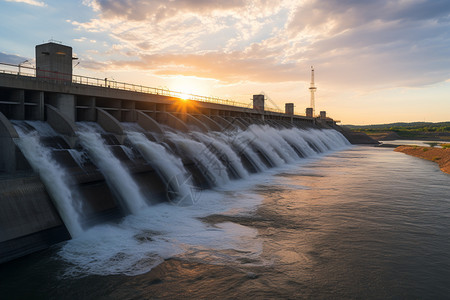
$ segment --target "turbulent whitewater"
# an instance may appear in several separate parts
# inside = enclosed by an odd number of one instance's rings
[[[125,144],[119,146],[131,162],[137,154],[151,165],[165,186],[167,201],[156,205],[151,197],[141,193],[141,186],[134,179],[127,166],[118,158],[105,138],[108,134],[95,123],[77,123],[78,149],[70,149],[70,154],[81,167],[86,160],[90,160],[104,176],[110,189],[120,202],[125,214],[123,219],[92,226],[83,225],[83,199],[77,194],[68,171],[52,159],[52,151],[59,150],[53,145],[45,145],[39,141],[44,135],[62,138],[57,133],[37,122],[30,122],[15,125],[21,134],[17,143],[32,166],[40,175],[73,238],[61,247],[58,255],[74,267],[68,267],[64,274],[72,276],[94,274],[137,274],[146,272],[167,258],[177,256],[207,257],[212,263],[223,263],[244,257],[256,262],[262,250],[256,230],[233,223],[225,222],[212,227],[199,220],[213,214],[221,214],[237,216],[249,214],[256,209],[262,198],[257,194],[245,194],[245,201],[239,201],[242,191],[265,180],[275,173],[320,157],[328,153],[350,147],[349,143],[339,132],[329,129],[310,129],[288,128],[278,129],[265,125],[250,125],[247,130],[203,133],[194,131],[187,133],[169,131],[161,135],[147,133],[136,125],[122,124],[126,130]],[[197,177],[206,182],[209,189],[197,187]],[[234,249],[228,256],[218,255],[217,250]],[[255,243],[242,243],[251,240]]]

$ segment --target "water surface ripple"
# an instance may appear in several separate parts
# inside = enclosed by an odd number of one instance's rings
[[[244,184],[230,186],[203,194],[203,200],[216,199],[212,209],[190,207],[182,208],[159,208],[165,215],[176,214],[178,219],[193,217],[197,223],[181,222],[179,235],[164,234],[156,238],[168,241],[178,249],[149,272],[131,276],[127,274],[67,276],[66,270],[75,267],[57,256],[62,246],[1,266],[0,275],[0,295],[6,299],[40,298],[45,299],[210,299],[214,298],[231,299],[442,299],[450,296],[450,176],[441,172],[435,164],[384,148],[354,147],[322,157],[310,159],[258,175]],[[205,213],[188,214],[193,209],[203,209]],[[169,222],[163,225],[168,233],[171,229]]]

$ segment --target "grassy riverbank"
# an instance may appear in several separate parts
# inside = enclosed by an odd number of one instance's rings
[[[364,132],[372,138],[379,141],[382,140],[410,139],[411,140],[427,140],[450,141],[450,122],[433,123],[417,122],[412,123],[398,123],[374,125],[357,126],[351,125],[346,126],[353,131],[360,132]]]
[[[414,146],[401,146],[397,147],[394,151],[401,152],[413,156],[429,160],[434,162],[438,164],[441,170],[446,173],[450,174],[450,148],[444,145],[445,148],[424,147]]]

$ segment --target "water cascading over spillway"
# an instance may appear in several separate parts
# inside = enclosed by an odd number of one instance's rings
[[[71,236],[74,237],[79,236],[83,231],[81,224],[80,208],[81,202],[74,186],[70,184],[70,180],[64,168],[55,161],[52,156],[53,149],[44,145],[41,141],[41,137],[46,136],[58,136],[47,123],[36,121],[31,122],[27,121],[14,122],[16,131],[18,132],[20,137],[16,142],[33,169],[40,177],[52,199],[54,204]]]
[[[291,163],[295,161],[298,157],[295,152],[285,140],[280,136],[280,132],[281,131],[267,125],[260,126],[250,125],[249,130],[257,136],[258,140],[264,141],[267,144],[271,146],[275,153],[282,159],[287,163]]]
[[[349,143],[342,134],[334,130],[331,130],[327,131],[322,131],[318,132],[319,136],[328,146],[330,150],[338,149],[344,145],[348,145]]]
[[[249,138],[244,131],[239,131],[230,135],[220,133],[223,139],[227,141],[231,145],[232,145],[237,153],[243,155],[251,164],[255,172],[262,172],[267,170],[267,166],[263,162],[251,146],[252,138]]]
[[[129,159],[133,161],[133,156],[138,152],[153,168],[165,184],[167,200],[175,204],[189,205],[194,203],[193,191],[197,190],[192,179],[195,174],[190,172],[201,172],[201,180],[208,180],[209,187],[224,186],[232,180],[246,179],[251,172],[263,172],[271,167],[278,167],[333,150],[338,150],[348,146],[348,142],[338,131],[327,129],[304,129],[292,128],[276,129],[267,125],[251,125],[245,130],[218,132],[196,132],[184,133],[171,130],[155,138],[150,138],[142,128],[134,124],[123,124],[127,128],[126,134],[131,146],[118,145]],[[72,183],[66,171],[52,156],[59,150],[41,142],[43,137],[60,137],[47,123],[41,122],[16,121],[15,126],[21,137],[16,142],[35,171],[39,174],[57,209],[72,237],[79,236],[83,231],[80,221],[84,219],[82,207],[83,200],[77,192],[77,185]],[[77,122],[77,133],[82,149],[64,149],[82,169],[88,155],[91,162],[96,165],[105,178],[108,185],[126,211],[136,215],[151,202],[140,191],[140,187],[134,180],[125,164],[116,157],[104,138],[106,133],[98,124],[89,122]],[[184,162],[190,164],[194,163],[198,169],[191,169],[184,166]],[[171,145],[170,150],[166,142]]]
[[[252,145],[274,166],[280,166],[285,163],[291,163],[301,158],[313,157],[319,153],[323,153],[332,150],[339,150],[349,146],[351,144],[340,133],[332,129],[309,129],[305,130],[296,128],[284,129],[278,129],[265,125],[251,125],[248,130],[240,133]]]
[[[150,141],[144,134],[139,132],[127,131],[127,136],[133,145],[137,147],[142,155],[158,172],[163,179],[167,186],[167,193],[170,201],[183,205],[192,204],[194,201],[192,193],[193,184],[191,179],[184,167],[180,158],[169,153],[165,147],[157,143]]]
[[[80,141],[83,147],[89,154],[92,163],[98,167],[113,191],[118,191],[123,183],[137,191],[139,187],[134,183],[126,183],[131,178],[126,167],[108,169],[121,165],[120,161],[112,156],[111,149],[117,150],[121,147],[128,147],[126,155],[117,154],[132,165],[139,163],[150,165],[166,188],[169,202],[183,207],[161,203],[144,210],[140,213],[127,216],[118,224],[99,225],[89,229],[83,237],[66,244],[59,254],[76,267],[69,272],[92,274],[142,274],[172,256],[188,257],[197,253],[208,253],[208,260],[215,260],[215,254],[223,250],[235,249],[252,259],[257,258],[260,252],[259,243],[251,252],[247,247],[241,251],[242,236],[246,240],[253,240],[257,232],[241,231],[246,227],[228,222],[215,224],[214,228],[199,219],[216,214],[240,214],[252,209],[262,201],[259,196],[244,192],[261,178],[268,178],[260,175],[251,178],[250,173],[264,172],[272,167],[283,167],[301,162],[305,158],[314,158],[334,150],[345,149],[350,145],[337,131],[329,130],[288,128],[278,129],[264,125],[253,125],[244,130],[217,132],[178,132],[172,129],[151,135],[136,124],[121,123],[127,136],[122,146],[103,134],[111,145],[106,145],[96,124],[78,124]],[[206,201],[197,201],[193,199],[190,176],[198,186],[193,190]],[[217,258],[223,264],[222,258],[233,260],[235,255],[221,255]],[[202,189],[206,180],[213,191],[206,191]],[[127,192],[122,192],[123,197],[130,196]],[[140,195],[127,198],[133,200]],[[140,184],[144,185],[146,181],[140,180]],[[133,161],[132,155],[139,156]]]
[[[310,144],[310,146],[314,148],[317,152],[322,153],[329,151],[331,149],[323,140],[324,135],[323,135],[321,130],[317,130],[310,129],[306,130],[302,130],[299,132],[302,137]]]
[[[228,144],[226,139],[222,139],[225,137],[222,135],[211,132],[207,134],[204,134],[200,132],[196,132],[192,134],[196,139],[200,141],[209,149],[213,149],[217,154],[225,163],[231,170],[232,173],[238,178],[247,178],[248,174],[247,170],[244,168],[240,159],[236,153]]]
[[[241,155],[247,158],[257,171],[261,172],[267,169],[266,163],[269,167],[278,167],[288,163],[293,163],[304,157],[312,157],[318,154],[332,150],[338,150],[349,145],[348,141],[337,131],[330,129],[312,129],[304,130],[296,128],[282,129],[276,129],[267,125],[251,125],[245,130],[239,130],[231,132],[209,133],[193,132],[189,134],[168,132],[165,136],[174,143],[182,152],[190,157],[207,176],[211,186],[219,186],[226,183],[231,179],[246,178],[249,173],[240,159]]]
[[[82,122],[77,123],[79,130],[77,133],[83,147],[88,153],[92,160],[97,166],[105,177],[112,190],[115,192],[125,208],[134,214],[139,213],[141,209],[147,206],[145,198],[140,192],[139,186],[135,182],[126,168],[122,165],[121,161],[117,159],[105,143],[100,133],[103,130],[95,123]]]
[[[230,180],[226,168],[223,164],[211,150],[204,144],[200,142],[194,140],[182,133],[174,133],[168,132],[166,136],[185,153],[195,161],[197,165],[205,174],[210,186],[218,186],[226,184]]]
[[[265,134],[265,125],[250,125],[247,130],[238,133],[238,139],[242,142],[251,147],[260,154],[260,158],[265,160],[267,164],[271,167],[278,167],[282,165],[286,162],[280,155],[276,150],[279,150],[279,146],[276,141]]]
[[[165,134],[181,151],[191,157],[203,172],[207,174],[211,186],[221,186],[230,180],[229,174],[234,179],[247,177],[249,173],[240,159],[241,155],[246,157],[258,172],[264,171],[269,167],[278,167],[288,163],[293,163],[301,158],[310,157],[332,150],[337,150],[349,145],[348,141],[337,131],[329,129],[312,129],[304,130],[296,128],[284,129],[276,129],[267,125],[251,125],[245,130],[239,130],[231,132],[210,133],[194,132],[189,134],[169,132]]]

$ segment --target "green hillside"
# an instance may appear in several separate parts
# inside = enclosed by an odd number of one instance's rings
[[[409,123],[397,122],[397,123],[366,125],[344,125],[353,131],[364,132],[375,139],[379,140],[388,139],[408,139],[439,140],[450,141],[450,122],[440,122],[436,123],[426,122],[415,122]]]
[[[400,130],[423,131],[428,132],[450,132],[450,122],[441,122],[437,123],[427,122],[416,122],[406,123],[399,122],[395,123],[384,124],[366,125],[344,125],[353,130],[359,130],[357,131],[366,130],[370,131],[374,130],[378,131],[383,130],[393,131]]]

